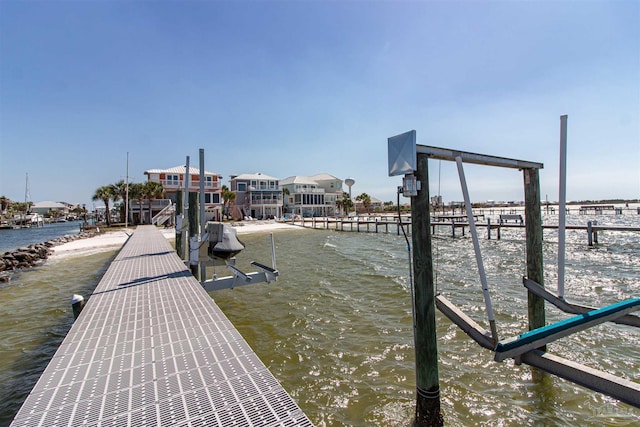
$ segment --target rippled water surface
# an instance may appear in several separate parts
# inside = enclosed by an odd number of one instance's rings
[[[21,247],[43,242],[57,238],[66,235],[77,235],[80,231],[81,221],[76,221],[72,222],[67,222],[47,224],[41,227],[35,227],[23,229],[0,229],[0,253]]]
[[[414,412],[415,383],[410,291],[408,284],[407,248],[403,238],[398,235],[314,230],[274,232],[278,265],[281,275],[277,283],[253,285],[210,294],[316,426],[409,426]],[[639,410],[550,375],[538,373],[525,365],[515,366],[512,361],[493,362],[492,353],[478,346],[441,314],[437,313],[442,408],[447,425],[607,425],[611,426],[636,425],[640,419]],[[0,389],[1,419],[5,423],[12,417],[73,321],[69,299],[72,293],[90,293],[113,253],[88,257],[64,259],[18,275],[10,285],[0,289]],[[598,248],[587,247],[586,231],[567,232],[566,296],[570,301],[592,305],[603,305],[640,294],[640,233],[601,232]],[[503,338],[518,334],[526,329],[526,293],[520,281],[525,269],[523,229],[502,230],[502,240],[480,240],[500,334]],[[640,330],[608,323],[550,344],[549,351],[566,358],[640,382]],[[470,236],[451,238],[444,229],[432,240],[438,290],[487,328],[483,301]],[[250,260],[269,263],[269,238],[265,233],[240,237],[248,246],[238,259],[240,268],[251,272]],[[550,289],[555,289],[557,232],[545,231],[545,282]],[[640,225],[640,216],[628,214],[623,216],[601,216],[597,220]],[[567,316],[548,306],[547,319],[554,322]],[[583,225],[588,218],[571,214],[568,219]]]

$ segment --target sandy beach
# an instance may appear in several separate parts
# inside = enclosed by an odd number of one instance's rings
[[[70,256],[86,255],[103,252],[117,250],[125,243],[128,238],[135,230],[135,228],[124,229],[109,231],[93,237],[68,242],[52,248],[53,254],[48,258],[53,260]],[[230,223],[239,234],[246,234],[268,232],[285,229],[298,230],[303,228],[286,223],[277,222],[273,221],[246,221]],[[175,238],[175,228],[167,228],[160,230],[165,237],[172,242]]]

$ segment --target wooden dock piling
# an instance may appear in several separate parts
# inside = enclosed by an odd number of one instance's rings
[[[415,296],[415,323],[416,383],[417,395],[415,424],[419,426],[440,426],[444,423],[440,405],[440,397],[435,310],[435,294],[430,229],[428,163],[429,156],[420,153],[417,157],[418,169],[416,175],[422,189],[418,191],[418,195],[411,198],[412,210],[412,234]]]
[[[528,168],[523,169],[525,200],[525,207],[526,253],[527,277],[543,286],[544,286],[543,257],[543,235],[540,198],[539,170],[535,168]],[[529,328],[530,330],[545,326],[546,322],[545,315],[544,299],[528,290],[528,310]]]

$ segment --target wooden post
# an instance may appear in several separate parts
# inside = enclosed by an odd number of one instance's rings
[[[189,192],[188,197],[188,204],[189,208],[188,213],[188,223],[189,227],[188,234],[191,237],[199,235],[198,228],[199,228],[198,213],[198,192]],[[199,272],[199,264],[191,265],[190,263],[190,269],[193,275],[200,281]],[[191,250],[190,245],[189,246],[189,250]],[[187,259],[191,259],[188,256]]]
[[[491,222],[490,218],[487,218],[487,235],[488,240],[491,240]]]
[[[182,225],[182,221],[178,220],[182,214],[183,196],[183,192],[178,190],[177,195],[177,200],[175,206],[176,228],[175,235],[175,239],[176,251],[178,255],[181,259],[184,259],[184,243],[182,240],[182,233],[181,229]]]
[[[73,313],[74,315],[74,319],[77,319],[81,312],[85,304],[85,301],[83,296],[76,294],[75,293],[72,297],[71,301]]]
[[[440,407],[440,398],[435,307],[435,297],[430,227],[428,164],[428,156],[424,154],[417,154],[417,180],[422,184],[417,196],[411,198],[412,207],[411,211],[415,300],[415,338],[416,380],[417,396],[415,426],[442,426],[444,422]]]
[[[525,217],[527,277],[544,287],[543,260],[543,241],[542,237],[543,233],[542,224],[540,198],[539,173],[538,169],[531,168],[527,169],[523,169],[525,196]],[[546,325],[544,299],[528,291],[528,309],[529,329],[532,330]]]
[[[593,234],[592,223],[591,221],[588,221],[587,226],[588,241],[588,245],[589,247],[593,246],[593,242],[592,238]]]

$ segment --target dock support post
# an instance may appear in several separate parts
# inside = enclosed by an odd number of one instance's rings
[[[543,233],[540,199],[539,170],[532,168],[523,169],[525,197],[525,217],[527,277],[544,287],[543,260],[543,241],[542,237]],[[545,314],[544,299],[528,291],[528,309],[529,329],[532,330],[546,325]]]
[[[428,156],[424,154],[417,154],[417,180],[422,184],[417,196],[411,198],[412,207],[411,211],[413,254],[415,312],[414,325],[416,368],[416,380],[417,396],[415,426],[442,426],[444,422],[440,407],[440,399],[436,328],[435,305],[435,296],[430,228],[428,162]]]
[[[199,190],[199,225],[197,234],[201,245],[204,244],[206,224],[205,203],[205,166],[204,149],[200,148],[199,151],[199,165],[200,169]],[[206,278],[206,264],[204,260],[200,259],[197,278],[202,283]]]
[[[593,246],[593,241],[592,239],[593,235],[592,222],[588,220],[587,225],[588,244],[589,247]]]
[[[198,217],[198,209],[196,208],[198,205],[198,192],[188,192],[188,204],[189,208],[188,213],[188,235],[190,240],[193,236],[198,236],[198,230],[199,226]],[[199,279],[199,264],[190,265],[190,269],[192,273],[195,277]],[[191,251],[191,245],[189,245],[189,251]]]
[[[76,294],[74,294],[71,300],[74,317],[74,319],[77,319],[81,312],[85,304],[85,301],[83,296]]]
[[[178,191],[176,195],[177,197],[175,207],[176,225],[175,236],[175,240],[176,252],[181,259],[184,259],[184,243],[182,237],[182,229],[183,224],[181,216],[183,212],[183,191]]]

